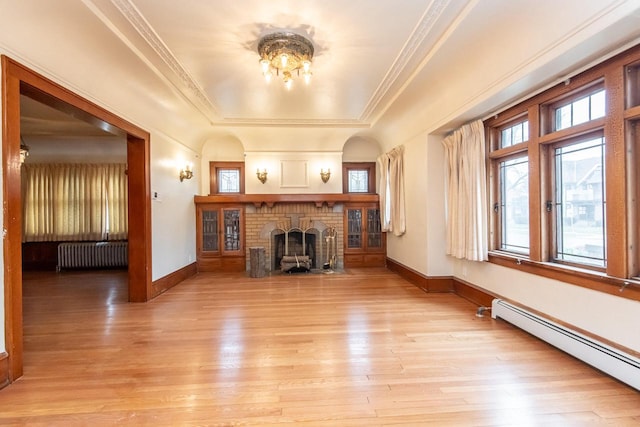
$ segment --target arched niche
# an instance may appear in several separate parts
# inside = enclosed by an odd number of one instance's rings
[[[245,149],[242,143],[237,137],[230,135],[213,137],[207,139],[203,145],[202,149],[201,164],[201,184],[202,194],[208,194],[210,186],[210,170],[209,166],[211,161],[239,162],[243,162]]]
[[[365,137],[355,136],[348,139],[343,146],[343,157],[342,155],[343,162],[375,162],[377,158],[381,153],[379,144],[376,139]]]

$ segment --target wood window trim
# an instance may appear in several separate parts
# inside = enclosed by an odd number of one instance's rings
[[[375,173],[376,169],[375,166],[375,162],[344,162],[342,165],[343,189],[343,193],[348,194],[375,194],[375,188],[376,178]],[[359,193],[349,193],[349,170],[367,170],[368,176],[367,192]]]
[[[615,296],[636,301],[640,301],[640,282],[639,278],[623,279],[609,276],[605,273],[593,271],[558,263],[534,261],[526,257],[500,251],[489,251],[489,262],[494,264],[528,273],[606,293]]]
[[[495,215],[491,215],[492,249],[489,254],[489,262],[533,274],[607,293],[622,298],[640,301],[640,256],[636,247],[640,242],[640,231],[637,226],[640,210],[629,198],[630,193],[639,197],[640,191],[636,182],[638,175],[634,167],[640,159],[640,138],[636,133],[636,121],[640,119],[640,106],[629,103],[627,99],[631,91],[626,73],[627,67],[640,65],[640,46],[636,46],[572,78],[532,97],[506,111],[485,120],[490,151],[487,157],[488,165],[494,176],[489,179],[488,188],[491,193],[491,208],[496,200],[495,165],[504,157],[524,150],[520,147],[497,151],[495,143],[496,129],[507,125],[527,110],[530,124],[530,131],[527,151],[530,164],[530,256],[526,256],[499,250],[495,245]],[[606,175],[607,266],[605,271],[598,271],[587,266],[566,265],[550,261],[549,247],[552,237],[549,216],[545,209],[545,201],[550,199],[551,186],[550,165],[551,149],[576,137],[603,131],[606,142],[605,165]],[[606,116],[556,132],[550,132],[551,112],[555,106],[598,90],[598,86],[606,90]],[[640,81],[634,81],[640,87]]]
[[[209,162],[210,184],[210,195],[217,194],[231,194],[229,193],[219,193],[218,180],[217,178],[219,169],[239,169],[239,174],[240,182],[239,193],[230,193],[233,194],[245,194],[245,183],[244,162],[220,161],[213,161]]]

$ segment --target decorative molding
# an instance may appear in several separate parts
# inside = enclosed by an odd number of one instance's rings
[[[231,204],[253,204],[256,208],[260,208],[263,204],[270,208],[277,204],[287,203],[292,204],[313,203],[320,209],[324,203],[331,208],[337,203],[379,203],[379,198],[378,194],[330,193],[324,194],[228,194],[204,196],[194,196],[194,204],[214,204],[218,203]]]
[[[231,118],[225,118],[221,121],[212,123],[213,126],[257,127],[311,127],[315,128],[320,127],[343,128],[360,128],[369,129],[371,125],[360,120],[338,119],[273,119],[257,118],[253,119]]]
[[[151,298],[154,298],[188,278],[195,275],[197,272],[197,264],[194,262],[163,277],[152,282],[152,294]]]
[[[212,103],[203,90],[180,63],[163,41],[133,3],[129,0],[111,0],[112,4],[116,7],[148,44],[179,79],[186,89],[203,105],[210,109],[217,116],[219,116],[218,108]]]
[[[0,390],[10,384],[9,360],[8,352],[0,352]]]
[[[396,82],[401,74],[406,72],[411,73],[422,59],[416,57],[418,50],[422,48],[426,38],[439,17],[451,0],[434,0],[424,14],[421,20],[417,25],[384,78],[370,99],[360,117],[360,122],[369,122],[374,111]]]
[[[454,293],[453,276],[426,276],[388,257],[386,259],[386,264],[388,269],[396,273],[406,280],[428,293]]]

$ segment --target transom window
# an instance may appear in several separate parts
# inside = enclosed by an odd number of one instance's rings
[[[343,162],[343,193],[375,193],[375,162]]]
[[[240,174],[238,169],[230,169],[219,168],[217,171],[218,189],[220,193],[240,193]]]
[[[244,162],[210,162],[210,194],[244,194]]]
[[[500,139],[500,148],[503,148],[515,145],[529,140],[529,124],[527,120],[526,120],[502,129]]]
[[[368,193],[368,170],[348,170],[348,192],[353,193],[359,192],[360,193]]]
[[[600,90],[592,94],[583,97],[555,109],[555,130],[561,130],[566,129],[605,116],[605,90]]]

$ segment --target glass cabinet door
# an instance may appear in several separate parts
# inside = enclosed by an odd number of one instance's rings
[[[347,209],[347,248],[352,249],[357,249],[363,247],[362,225],[362,209]]]
[[[366,209],[367,221],[367,248],[383,248],[381,225],[379,209]]]
[[[202,210],[202,252],[219,252],[219,212],[216,208],[215,210]]]
[[[224,221],[223,229],[224,239],[224,243],[223,252],[236,252],[242,250],[241,239],[241,210],[234,208],[232,209],[223,209]]]

